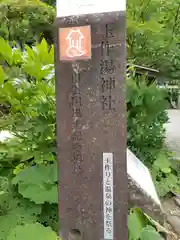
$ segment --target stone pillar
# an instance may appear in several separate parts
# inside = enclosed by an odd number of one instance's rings
[[[59,163],[59,206],[60,228],[61,236],[63,240],[77,239],[90,240],[121,240],[128,239],[127,220],[128,205],[127,200],[126,138],[126,115],[125,92],[125,0],[121,1],[117,4],[115,0],[101,4],[97,1],[93,1],[77,3],[70,1],[67,7],[68,1],[63,2],[57,1],[56,40],[56,98],[57,120],[57,155]]]

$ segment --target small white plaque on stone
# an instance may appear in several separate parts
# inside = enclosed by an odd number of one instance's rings
[[[149,196],[159,205],[161,205],[160,201],[157,194],[154,184],[151,177],[150,173],[148,169],[129,149],[127,149],[127,172],[128,174],[147,194]]]
[[[114,214],[114,209],[113,202],[114,204],[113,193],[113,153],[103,153],[103,189],[104,215],[104,240],[112,240],[114,239],[113,234],[114,228],[113,230]]]
[[[106,12],[125,11],[126,9],[126,0],[113,0],[109,1],[95,0],[67,0],[61,1],[63,0],[57,0],[56,3],[56,16],[59,17],[63,17],[70,16],[87,14],[102,13]]]

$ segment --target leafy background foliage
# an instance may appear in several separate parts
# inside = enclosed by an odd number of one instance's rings
[[[17,225],[34,224],[38,221],[44,225],[51,227],[57,232],[57,223],[57,207],[53,205],[57,203],[57,164],[55,161],[55,105],[54,82],[54,67],[53,63],[54,55],[54,48],[49,49],[45,39],[33,49],[25,45],[25,52],[16,47],[11,48],[6,41],[1,38],[0,41],[3,47],[0,51],[0,59],[3,64],[0,71],[0,77],[1,87],[0,95],[1,103],[6,104],[10,110],[8,114],[3,115],[0,119],[0,125],[2,129],[6,129],[14,134],[12,140],[0,143],[1,153],[0,152],[1,173],[7,176],[4,181],[10,185],[11,191],[5,188],[6,184],[3,184],[2,195],[0,195],[2,212],[5,214],[0,217],[0,236],[4,240],[8,237],[8,235]],[[18,228],[10,235],[9,239],[14,239],[15,233],[19,234],[22,230],[22,236],[27,229],[37,225],[28,225],[24,228]],[[41,232],[41,228],[37,226],[37,230]],[[43,227],[42,231],[46,233]],[[36,237],[38,240],[38,232]]]
[[[49,165],[45,165],[43,164],[25,168],[21,171],[13,178],[12,183],[18,185],[18,190],[21,195],[25,198],[30,199],[37,204],[42,204],[46,202],[53,203],[58,203],[57,180],[58,182],[57,170],[57,166],[56,162],[53,164]]]
[[[13,230],[9,235],[7,239],[8,240],[18,240],[16,239],[22,240],[26,239],[27,240],[33,240],[31,239],[38,240],[57,240],[57,236],[55,232],[52,231],[49,227],[45,227],[38,223],[33,223],[35,224],[27,224],[23,226],[18,226],[15,228]]]
[[[41,212],[41,206],[33,203],[27,200],[20,197],[19,196],[13,189],[9,179],[5,177],[1,177],[0,179],[1,184],[0,205],[0,213],[1,211],[0,218],[0,238],[1,240],[5,240],[12,229],[18,225],[22,225],[28,223],[34,223],[38,220],[38,216]]]
[[[173,154],[168,151],[164,143],[165,139],[165,131],[164,124],[168,121],[167,110],[167,103],[166,101],[167,91],[160,89],[154,84],[148,85],[146,79],[144,78],[139,79],[134,77],[134,72],[127,76],[127,98],[126,96],[127,104],[127,143],[129,147],[144,164],[150,169],[155,185],[160,197],[164,197],[168,195],[168,193],[175,193],[180,192],[180,165],[178,161],[172,160]]]
[[[31,1],[23,0],[9,0],[7,1],[0,1],[0,36],[10,41],[15,41],[22,45],[22,44],[26,43],[31,44],[38,41],[44,37],[51,44],[54,32],[53,24],[55,16],[55,9],[48,5],[36,0],[29,0]]]
[[[156,158],[159,151],[163,148],[165,136],[165,130],[163,125],[167,122],[168,119],[166,109],[166,103],[164,100],[167,93],[157,88],[155,84],[147,85],[146,79],[142,79],[138,83],[138,80],[130,75],[127,79],[127,93],[126,97],[127,105],[127,137],[128,145],[137,156],[148,165],[150,166]]]
[[[160,0],[143,0],[128,0],[127,3],[127,49],[128,59],[135,62],[146,66],[153,67],[160,70],[163,80],[174,81],[178,81],[180,73],[180,50],[179,46],[180,34],[179,35],[180,19],[179,15],[180,13],[180,5],[179,1],[175,0],[166,1],[166,0],[158,1]]]

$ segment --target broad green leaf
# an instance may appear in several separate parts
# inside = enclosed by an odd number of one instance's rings
[[[32,48],[27,45],[25,45],[25,47],[26,51],[24,55],[26,60],[27,60],[31,61],[35,59],[36,55],[36,53]]]
[[[164,173],[171,173],[171,168],[161,168],[161,171]]]
[[[154,166],[157,168],[159,168],[162,172],[166,171],[164,172],[167,173],[171,172],[170,166],[171,166],[170,162],[167,157],[164,153],[160,153],[157,158],[158,159],[154,162]]]
[[[129,214],[128,217],[128,226],[129,232],[133,240],[138,240],[140,236],[142,230],[145,225],[144,220],[141,214],[139,214],[139,213],[136,209],[132,209]]]
[[[13,180],[13,184],[16,184],[20,182],[28,183],[33,184],[38,184],[44,182],[48,182],[52,183],[56,182],[58,178],[57,173],[57,164],[56,162],[53,164],[49,165],[45,165],[43,164],[30,167],[25,168],[25,169],[18,174]]]
[[[12,63],[12,49],[8,43],[7,41],[0,37],[0,56],[2,56],[4,61],[6,61],[10,66]]]
[[[20,171],[14,178],[12,182],[13,184],[17,184],[18,186],[19,193],[25,198],[27,198],[38,204],[41,204],[45,202],[53,203],[57,203],[58,201],[58,195],[57,182],[58,178],[57,173],[57,164],[56,162],[53,164],[49,165],[45,165],[43,164],[31,167],[28,167]]]
[[[145,227],[144,227],[141,233],[140,238],[142,240],[163,240],[163,239],[159,233],[151,226],[147,226]]]
[[[58,203],[58,190],[57,186],[58,185],[45,183],[40,185],[27,184],[19,183],[19,187],[18,188],[19,192],[24,198],[28,198],[29,199],[37,204],[42,204],[46,202],[53,203]]]
[[[0,84],[3,84],[6,77],[6,75],[1,65],[0,68]]]
[[[18,225],[23,225],[29,223],[33,223],[37,221],[38,217],[41,212],[41,206],[28,201],[27,200],[18,198],[13,191],[9,184],[9,188],[6,187],[5,193],[2,195],[0,195],[0,207],[1,211],[0,220],[0,239],[5,240],[3,239],[7,239],[7,237],[13,228],[17,226]]]
[[[51,59],[51,54],[49,54],[49,50],[48,49],[49,47],[45,39],[42,39],[41,43],[37,45],[36,44],[37,53],[38,51],[38,56],[42,65],[47,65],[52,63],[53,61],[52,57]]]
[[[161,179],[160,181],[156,181],[155,184],[157,191],[160,197],[165,197],[168,193],[168,192],[172,191],[171,190],[168,185],[167,182],[167,180],[165,179]]]
[[[12,52],[12,58],[13,64],[16,64],[14,65],[19,64],[23,62],[23,56],[21,50],[17,48],[14,48]]]
[[[27,224],[23,226],[18,226],[13,229],[9,235],[7,239],[8,240],[57,240],[57,234],[49,227],[45,227],[42,225],[38,223],[33,223],[35,224]]]
[[[168,174],[167,178],[166,179],[167,182],[166,183],[169,187],[170,188],[173,190],[177,184],[179,184],[177,176],[176,176],[173,174]]]

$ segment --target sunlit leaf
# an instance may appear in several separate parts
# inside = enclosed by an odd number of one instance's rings
[[[151,226],[147,226],[144,228],[143,229],[140,236],[142,237],[139,239],[144,240],[163,240],[162,236]]]
[[[41,204],[45,202],[53,203],[57,203],[58,199],[57,180],[58,179],[57,174],[57,164],[55,163],[51,165],[43,165],[43,164],[31,167],[28,167],[22,170],[15,176],[13,180],[13,184],[17,184],[18,186],[19,193],[25,198],[27,198],[33,201],[38,204]]]
[[[26,224],[23,226],[18,226],[13,229],[7,238],[7,240],[33,240],[57,240],[57,234],[49,227],[45,227],[42,225],[38,223],[33,223],[35,224]]]

